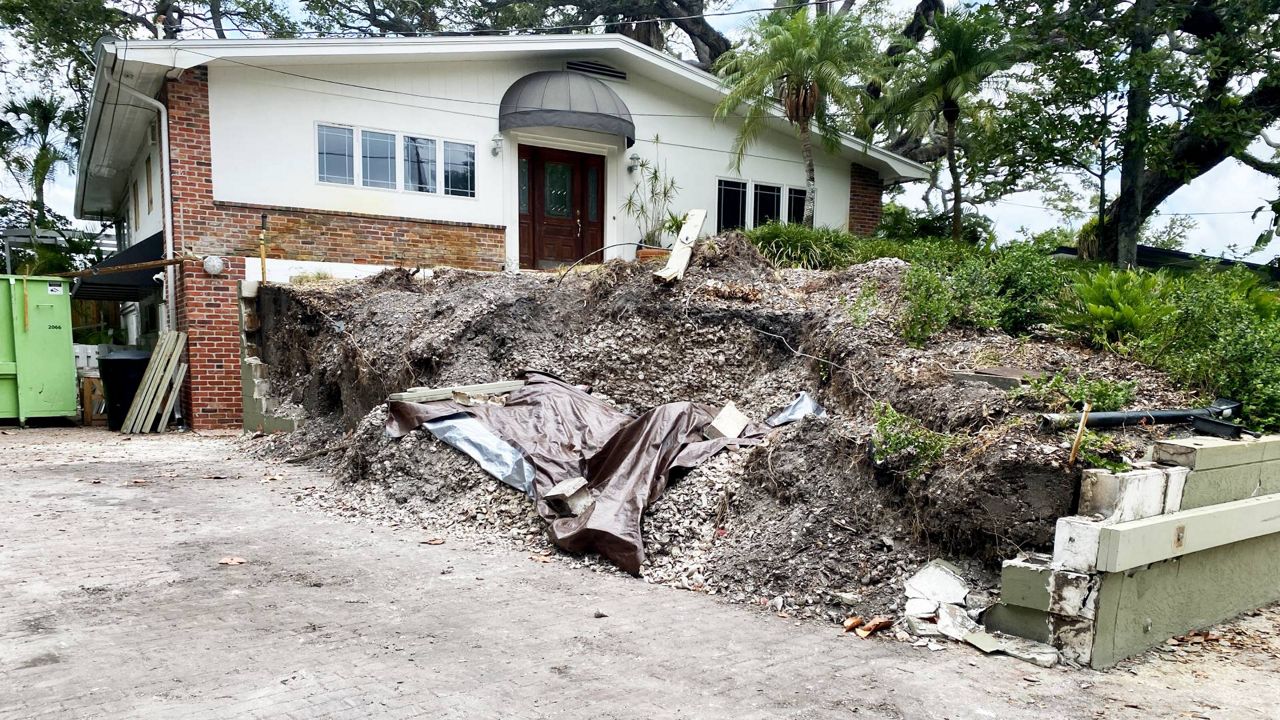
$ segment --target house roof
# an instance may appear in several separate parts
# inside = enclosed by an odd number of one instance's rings
[[[166,77],[199,65],[245,65],[278,68],[324,64],[349,64],[476,59],[522,59],[550,55],[567,60],[606,60],[622,70],[655,79],[671,89],[713,104],[725,95],[719,79],[672,56],[617,34],[474,36],[347,38],[129,40],[106,38],[96,48],[97,69],[82,146],[74,213],[81,218],[114,214],[115,205],[123,196],[131,165],[146,137],[156,113],[121,88],[121,83],[151,98],[159,93]],[[836,152],[852,161],[876,170],[885,184],[928,178],[926,167],[857,138],[843,136]]]

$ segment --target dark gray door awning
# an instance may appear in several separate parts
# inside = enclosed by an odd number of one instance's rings
[[[629,109],[617,94],[602,81],[581,73],[566,71],[541,71],[522,77],[510,86],[502,98],[499,116],[499,130],[505,130],[526,127],[561,127],[624,136],[628,148],[635,142],[635,128]]]

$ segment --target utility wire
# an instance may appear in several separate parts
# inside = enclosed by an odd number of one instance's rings
[[[1253,214],[1259,210],[1236,210],[1231,211],[1205,211],[1183,212],[1169,212],[1160,214],[1167,216],[1202,216],[1225,215]],[[1044,206],[998,199],[991,202],[1019,207],[1056,212],[1057,209]],[[1265,208],[1262,212],[1275,212]]]

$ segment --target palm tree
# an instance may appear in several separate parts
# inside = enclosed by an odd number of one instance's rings
[[[45,186],[54,175],[58,165],[71,162],[66,143],[67,128],[71,125],[73,117],[72,112],[64,107],[61,98],[32,95],[21,100],[11,101],[5,104],[2,112],[17,122],[11,126],[16,130],[18,142],[29,149],[29,153],[24,159],[26,175],[32,194],[33,211],[37,225],[42,226],[47,219],[47,209],[45,203]]]
[[[871,113],[873,125],[888,121],[907,127],[919,124],[923,118],[941,116],[945,124],[946,159],[951,180],[951,222],[953,239],[960,240],[962,233],[962,195],[960,167],[957,160],[958,130],[964,111],[993,75],[1009,68],[1019,59],[1022,49],[1019,43],[1009,39],[1004,31],[984,16],[964,11],[950,15],[937,17],[930,47],[920,52],[916,63],[906,65]]]
[[[877,53],[869,35],[849,14],[810,16],[804,8],[791,14],[775,12],[757,22],[744,44],[721,57],[715,66],[728,93],[715,109],[715,119],[722,120],[744,107],[740,129],[734,142],[735,168],[740,168],[748,147],[759,137],[779,110],[795,131],[800,141],[806,176],[806,196],[802,224],[813,227],[816,190],[812,134],[815,126],[826,145],[834,146],[840,134],[832,123],[832,109],[857,105],[863,90],[849,81],[870,64]]]

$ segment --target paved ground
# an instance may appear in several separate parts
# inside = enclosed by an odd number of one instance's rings
[[[1041,668],[960,648],[931,652],[883,640],[858,640],[825,627],[805,626],[689,593],[528,559],[527,555],[474,547],[452,537],[444,546],[422,545],[423,531],[342,521],[298,506],[290,497],[327,479],[290,466],[267,466],[242,458],[228,439],[176,436],[133,438],[92,430],[44,429],[0,434],[0,717],[237,718],[404,717],[455,718],[1117,718],[1160,717],[1267,718],[1280,717],[1280,689],[1273,661],[1252,668],[1234,661],[1189,665],[1154,661],[1107,673]],[[227,555],[246,559],[242,565],[219,565]]]

